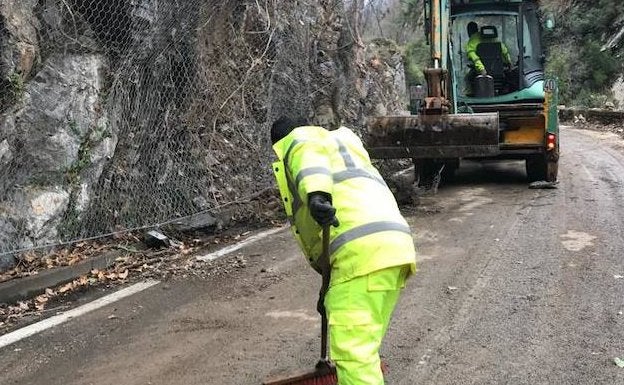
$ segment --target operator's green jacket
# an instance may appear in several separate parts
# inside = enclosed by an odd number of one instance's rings
[[[475,69],[479,72],[485,69],[485,67],[477,53],[477,48],[480,43],[497,42],[501,42],[501,48],[503,59],[506,64],[511,65],[511,57],[508,49],[505,44],[496,39],[487,38],[483,38],[480,33],[476,32],[471,35],[466,47],[467,57],[472,61],[475,66]]]
[[[330,241],[331,286],[376,271],[395,266],[410,265],[410,273],[416,272],[415,249],[409,226],[401,214],[393,195],[376,169],[372,165],[359,137],[349,129],[342,127],[334,131],[329,131],[321,127],[307,126],[294,129],[291,133],[273,145],[279,160],[273,167],[285,208],[295,236],[310,264],[318,271],[317,261],[322,251],[321,228],[311,216],[308,207],[308,193],[318,191],[331,194],[340,226],[332,227]]]

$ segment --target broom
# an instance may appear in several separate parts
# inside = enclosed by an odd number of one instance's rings
[[[273,378],[266,380],[262,385],[337,385],[337,377],[335,365],[329,359],[327,351],[328,333],[328,324],[327,315],[324,306],[320,309],[321,317],[321,357],[314,370],[291,375],[287,377]],[[322,253],[318,261],[322,276],[322,284],[319,296],[319,304],[323,305],[325,295],[329,286],[330,277],[329,250],[330,225],[323,226],[322,237]]]

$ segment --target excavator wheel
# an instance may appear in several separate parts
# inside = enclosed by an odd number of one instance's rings
[[[415,171],[415,176],[418,187],[429,189],[433,188],[435,189],[446,181],[450,181],[454,178],[455,172],[459,166],[459,159],[417,159],[419,160],[414,159]]]
[[[436,169],[435,164],[432,160],[428,159],[414,159],[413,162],[414,163],[415,183],[419,188],[423,188],[425,189],[430,188],[434,184],[434,180],[436,175]]]
[[[442,172],[442,185],[452,181],[455,177],[456,172],[460,165],[460,158],[455,158],[453,159],[448,159],[444,161],[444,168]]]

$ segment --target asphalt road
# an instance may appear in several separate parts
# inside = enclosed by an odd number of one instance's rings
[[[420,206],[404,208],[415,234],[419,255],[419,271],[404,292],[381,353],[390,368],[388,385],[441,384],[624,384],[624,370],[613,363],[614,358],[624,356],[624,142],[613,135],[564,128],[558,190],[528,190],[522,162],[467,164],[460,169],[456,182],[441,189],[437,195],[424,198]],[[258,384],[271,373],[312,367],[317,359],[320,325],[315,309],[319,278],[307,267],[286,230],[209,266],[217,273],[225,266],[238,265],[234,269],[206,280],[178,280],[162,284],[0,350],[0,384],[71,385],[221,384],[246,385]]]

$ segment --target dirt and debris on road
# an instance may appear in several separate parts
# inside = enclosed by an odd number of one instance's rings
[[[178,234],[178,239],[172,240],[170,247],[150,248],[146,247],[139,234],[131,233],[116,237],[106,242],[80,242],[70,247],[64,247],[53,252],[39,255],[33,252],[19,256],[15,267],[0,274],[0,283],[37,275],[44,271],[61,267],[70,267],[101,254],[113,251],[119,254],[113,265],[105,269],[95,269],[68,282],[46,288],[38,295],[12,303],[0,303],[0,334],[20,326],[71,308],[78,297],[87,293],[100,295],[114,288],[144,279],[152,278],[167,281],[184,280],[190,277],[204,279],[229,273],[233,269],[245,267],[245,261],[242,257],[233,264],[223,264],[218,261],[205,263],[196,261],[195,255],[239,241],[252,234],[252,229],[235,227],[223,231],[218,234],[195,234],[191,236]],[[280,222],[270,222],[279,226]]]
[[[94,242],[80,242],[71,247],[64,247],[54,252],[42,254],[35,251],[31,251],[16,256],[16,263],[14,267],[4,272],[0,272],[0,283],[9,281],[9,280],[22,278],[38,274],[41,270],[67,266],[72,266],[86,259],[109,250],[116,246],[102,244],[96,241]]]
[[[389,366],[388,385],[434,384],[623,384],[624,373],[615,360],[624,354],[624,268],[624,141],[612,133],[563,128],[559,187],[551,190],[529,190],[522,162],[467,162],[459,171],[456,179],[433,196],[423,197],[419,206],[403,207],[417,242],[419,273],[409,281],[398,306],[382,350],[383,359]],[[289,231],[283,231],[210,264],[213,274],[172,280],[1,350],[0,382],[15,385],[202,384],[256,385],[269,375],[313,367],[318,358],[320,323],[315,307],[320,279],[305,263]]]

